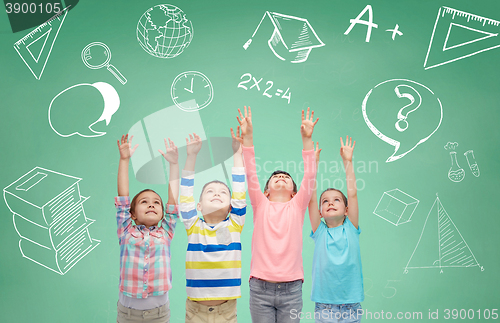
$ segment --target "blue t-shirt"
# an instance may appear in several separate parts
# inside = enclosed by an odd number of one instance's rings
[[[326,224],[322,221],[315,232],[310,235],[313,239],[315,243],[312,272],[312,285],[311,300],[315,302],[330,304],[345,304],[362,302],[364,298],[362,269],[360,253],[359,240],[360,228],[356,229],[346,216],[343,224],[334,228],[328,228]]]

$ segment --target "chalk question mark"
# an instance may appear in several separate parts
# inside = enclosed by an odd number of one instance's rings
[[[421,104],[421,97],[417,90],[412,87],[408,85],[397,85],[394,90],[398,98],[406,98],[410,100],[410,104],[407,105],[400,109],[397,116],[398,120],[395,124],[396,129],[400,132],[404,131],[408,128],[409,124],[406,120],[409,114],[413,112],[419,108]],[[408,110],[407,108],[414,105],[415,101],[414,96],[409,93],[401,93],[400,90],[401,87],[405,87],[411,89],[417,94],[418,98],[418,102],[417,106],[408,112],[404,111],[405,109]]]

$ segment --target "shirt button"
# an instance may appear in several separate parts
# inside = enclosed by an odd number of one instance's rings
[[[281,285],[276,286],[279,288],[281,288]]]
[[[147,268],[144,270],[147,271]]]
[[[209,308],[209,310],[211,313],[214,309],[215,308]]]

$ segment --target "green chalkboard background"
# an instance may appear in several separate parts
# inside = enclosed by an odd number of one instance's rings
[[[500,49],[475,52],[499,46],[500,2],[495,0],[415,1],[403,0],[343,1],[218,1],[180,0],[168,3],[179,7],[193,24],[194,36],[190,45],[178,57],[166,59],[150,56],[137,42],[136,29],[140,17],[150,8],[163,2],[151,1],[82,0],[66,16],[40,80],[36,79],[12,46],[34,28],[12,33],[6,13],[0,13],[0,62],[2,163],[0,185],[4,189],[37,166],[78,178],[81,196],[90,197],[84,204],[85,216],[96,221],[87,229],[101,243],[62,276],[23,257],[10,209],[2,198],[0,208],[3,226],[1,235],[0,306],[2,322],[115,322],[118,293],[119,255],[113,200],[115,195],[118,160],[117,139],[137,124],[148,131],[136,153],[149,161],[148,139],[154,152],[165,135],[172,136],[179,147],[184,145],[182,138],[201,129],[193,122],[172,120],[167,112],[148,125],[144,118],[174,105],[170,92],[175,76],[187,71],[199,71],[209,78],[213,87],[213,100],[206,108],[190,114],[203,124],[204,138],[211,138],[208,168],[196,183],[213,178],[225,179],[220,162],[230,168],[231,160],[224,157],[230,127],[236,127],[237,107],[252,106],[254,117],[254,140],[261,184],[275,168],[285,168],[300,183],[301,140],[299,131],[301,110],[311,106],[319,120],[312,138],[323,148],[318,176],[319,191],[334,185],[345,190],[345,179],[339,154],[339,136],[351,135],[356,141],[354,160],[359,192],[362,261],[364,280],[366,321],[399,316],[428,322],[430,311],[443,322],[454,313],[471,321],[493,319],[500,305],[500,277],[498,196],[500,189],[499,119]],[[92,129],[107,133],[100,137],[60,136],[48,125],[48,108],[54,96],[75,84],[105,82],[116,88],[121,104],[107,126],[103,120]],[[284,61],[275,56],[268,43],[274,29],[268,16],[264,19],[249,48],[243,48],[267,11],[307,19],[325,46],[312,49],[306,61],[293,64],[287,54]],[[84,129],[101,115],[102,99],[91,86],[69,94],[62,104],[68,108],[59,115],[58,124],[69,129]],[[172,322],[183,322],[185,313],[185,283],[184,266],[187,238],[181,222],[171,245],[173,286],[170,292]],[[470,267],[448,267],[432,262],[440,249],[444,253],[446,245],[439,246],[436,227],[439,213],[442,221],[454,222],[453,243],[469,246],[463,253],[474,257]],[[251,254],[252,210],[249,206],[243,234],[242,297],[238,301],[238,321],[250,323],[248,282]],[[104,42],[112,52],[111,62],[129,81],[123,85],[105,68],[93,70],[82,64],[81,49],[93,42]],[[309,237],[310,225],[306,214],[303,232],[304,298],[304,322],[313,322],[314,303],[310,300],[313,241]],[[135,179],[135,166],[130,165],[131,195],[146,187],[156,189],[166,199],[166,185],[151,182],[165,175],[147,163],[142,183]],[[416,105],[406,108],[408,129],[400,133],[394,128],[399,110],[410,104],[409,96],[398,98],[393,88],[402,83],[401,92],[411,93],[410,85],[422,96],[420,108],[408,114]],[[362,103],[370,91],[366,104],[367,121],[387,136],[401,142],[401,153],[409,150],[421,139],[433,135],[402,157],[387,163],[395,148],[375,135],[363,117]],[[344,32],[367,5],[371,5],[375,25],[367,42],[367,25],[357,23],[347,36]],[[466,177],[457,183],[448,178],[453,150],[444,149],[448,142],[456,142],[456,159]],[[481,174],[474,177],[464,153],[472,149]],[[447,6],[475,16],[443,11],[434,30],[440,6]],[[458,60],[430,68],[423,67],[432,37],[433,42],[426,67],[464,56]],[[291,93],[290,101],[275,94],[278,89]],[[258,90],[253,81],[237,86],[251,77],[261,81]],[[396,225],[387,219],[400,214],[403,219]],[[262,95],[272,80],[271,98]],[[391,32],[397,25],[401,35]]]

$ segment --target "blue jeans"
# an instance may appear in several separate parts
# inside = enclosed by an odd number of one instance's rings
[[[360,323],[363,313],[360,303],[342,304],[332,304],[316,303],[315,310],[315,315],[314,315],[316,323]]]
[[[257,279],[252,277],[249,282],[250,288],[250,310],[253,323],[271,323],[300,322],[297,314],[301,312],[303,304],[302,297],[302,280],[298,280],[284,283],[272,283]]]

